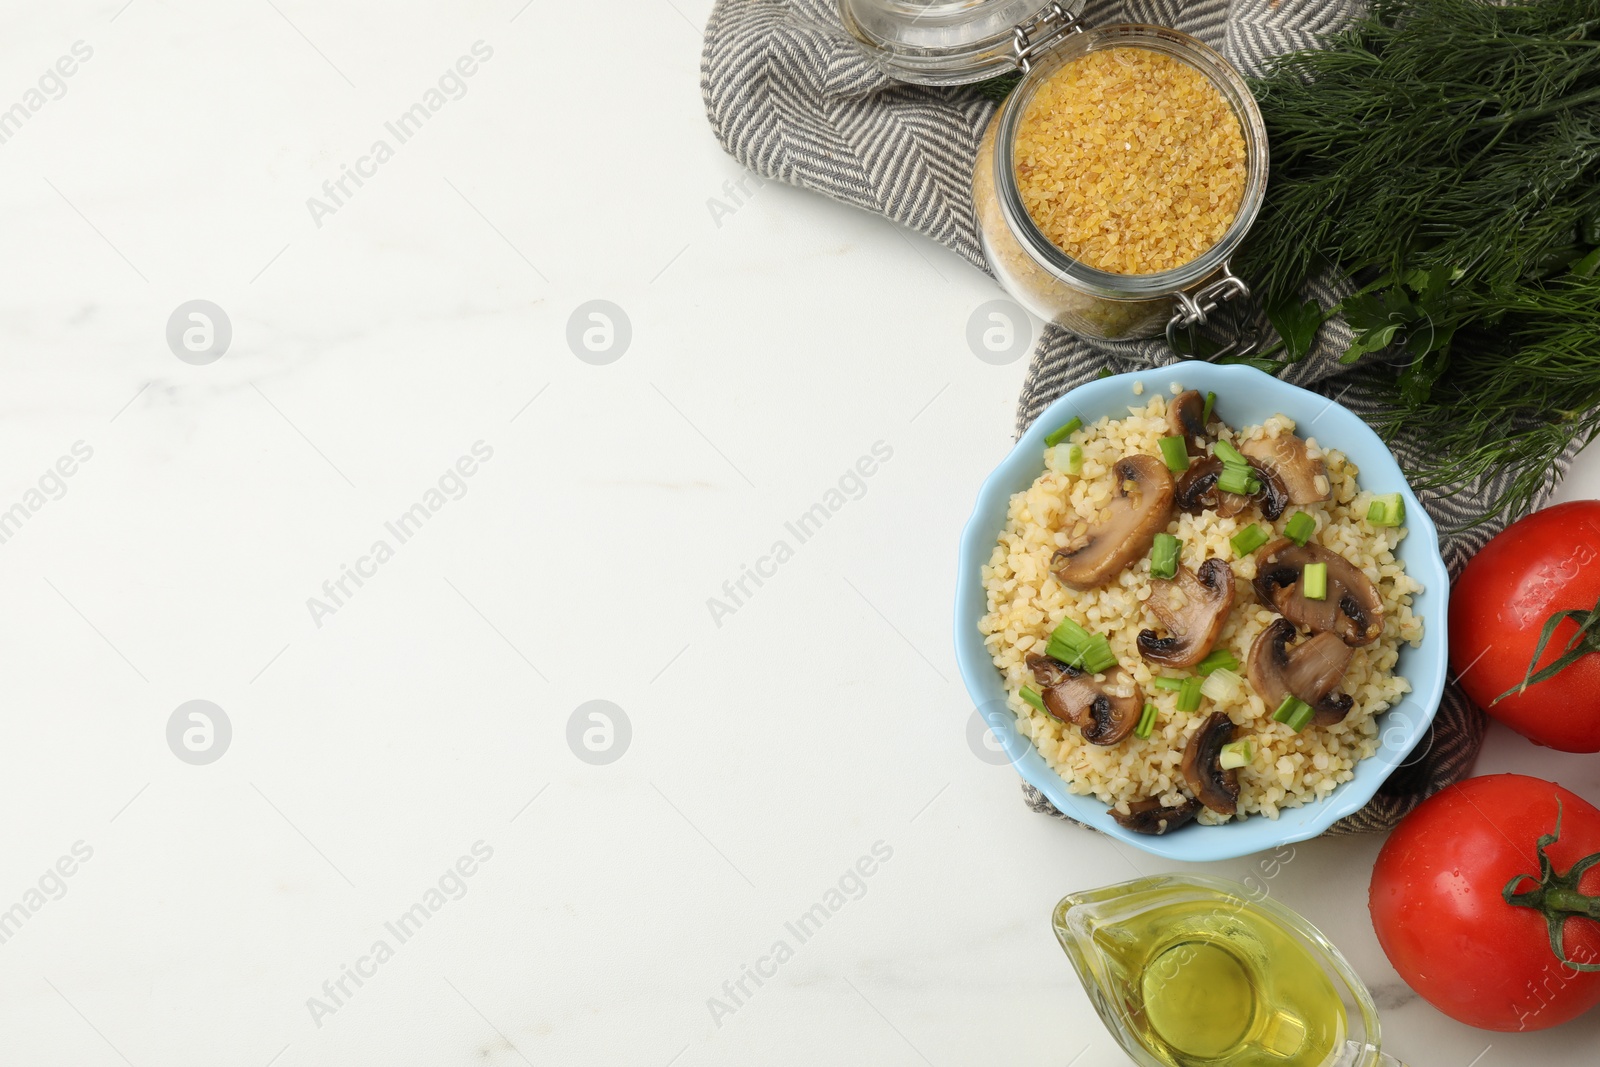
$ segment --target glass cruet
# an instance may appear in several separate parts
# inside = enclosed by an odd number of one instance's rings
[[[1338,950],[1301,916],[1240,884],[1206,877],[1169,875],[1145,878],[1063,897],[1053,913],[1053,928],[1099,1016],[1123,1051],[1142,1067],[1404,1067],[1382,1050],[1378,1015],[1368,990]]]

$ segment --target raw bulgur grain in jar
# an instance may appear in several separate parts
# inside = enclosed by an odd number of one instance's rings
[[[1246,182],[1246,150],[1241,124],[1225,98],[1197,68],[1169,55],[1138,47],[1116,47],[1090,52],[1069,62],[1042,84],[1023,112],[1014,151],[1017,184],[1029,214],[1044,236],[1069,256],[1095,269],[1118,274],[1151,274],[1188,264],[1219,241],[1238,213]]]
[[[1227,270],[1228,259],[1257,215],[1266,187],[1268,160],[1265,127],[1244,79],[1222,57],[1195,38],[1163,27],[1120,25],[1075,34],[1037,58],[992,120],[980,143],[973,184],[979,234],[988,263],[1003,287],[1034,314],[1090,339],[1121,340],[1154,336],[1199,321],[1222,300],[1248,292]]]

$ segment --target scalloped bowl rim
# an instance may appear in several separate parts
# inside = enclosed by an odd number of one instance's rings
[[[956,659],[970,697],[1020,775],[1068,816],[1149,853],[1173,860],[1204,862],[1240,857],[1311,838],[1365,806],[1426,733],[1443,695],[1447,669],[1448,572],[1439,549],[1437,528],[1405,479],[1389,448],[1361,418],[1335,401],[1249,367],[1190,361],[1102,378],[1071,389],[1045,409],[985,481],[961,538],[955,612]],[[1102,416],[1121,417],[1141,398],[1131,390],[1134,382],[1144,382],[1144,399],[1155,389],[1170,397],[1169,384],[1217,392],[1220,406],[1234,425],[1253,425],[1278,412],[1294,418],[1300,432],[1344,453],[1359,467],[1362,488],[1400,492],[1405,503],[1408,532],[1396,553],[1424,589],[1413,597],[1413,612],[1424,620],[1424,640],[1416,649],[1402,643],[1396,669],[1411,682],[1412,692],[1380,717],[1379,751],[1357,764],[1355,776],[1320,801],[1281,810],[1277,820],[1259,815],[1220,826],[1195,826],[1167,836],[1138,835],[1119,826],[1095,796],[1074,794],[1015,725],[1002,682],[977,626],[988,605],[979,567],[987,563],[1005,521],[1011,495],[1031,484],[1043,469],[1044,435],[1077,414],[1087,425]]]

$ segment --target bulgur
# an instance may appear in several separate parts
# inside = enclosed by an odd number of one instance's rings
[[[1115,47],[1090,52],[1063,65],[1032,96],[1018,126],[1014,162],[1018,188],[1030,216],[1046,238],[1071,257],[1095,269],[1122,274],[1148,274],[1173,269],[1193,261],[1221,239],[1238,213],[1247,181],[1246,148],[1241,122],[1224,96],[1196,67],[1163,53],[1139,47]]]
[[[1384,613],[1383,632],[1376,642],[1356,649],[1339,688],[1354,699],[1350,713],[1338,724],[1310,726],[1298,733],[1272,719],[1273,712],[1245,679],[1236,699],[1220,705],[1208,699],[1196,713],[1177,711],[1178,694],[1151,685],[1160,672],[1139,655],[1137,633],[1157,624],[1145,604],[1153,590],[1148,558],[1138,561],[1105,586],[1085,592],[1065,587],[1051,575],[1051,556],[1080,522],[1093,522],[1112,497],[1111,468],[1123,455],[1159,455],[1157,440],[1168,433],[1168,393],[1156,390],[1119,421],[1103,418],[1079,430],[1055,447],[1079,446],[1083,457],[1080,475],[1064,474],[1049,462],[1031,486],[1010,498],[1007,523],[983,572],[988,612],[980,622],[987,649],[1001,671],[1018,727],[1075,794],[1092,794],[1125,813],[1130,802],[1156,795],[1171,807],[1183,799],[1182,755],[1189,738],[1212,711],[1224,711],[1255,744],[1252,761],[1241,770],[1237,819],[1259,813],[1275,819],[1281,809],[1319,800],[1353,777],[1355,764],[1378,750],[1381,713],[1400,701],[1412,687],[1395,671],[1401,644],[1420,645],[1424,622],[1410,611],[1413,594],[1422,590],[1394,553],[1406,530],[1372,526],[1365,518],[1374,494],[1357,486],[1358,469],[1340,452],[1307,439],[1310,453],[1323,459],[1331,485],[1331,499],[1303,506],[1318,523],[1311,541],[1338,553],[1362,571],[1378,590]],[[1160,713],[1148,740],[1130,735],[1111,748],[1088,744],[1079,731],[1024,701],[1019,690],[1036,684],[1025,658],[1044,651],[1051,632],[1065,616],[1107,637],[1120,664]],[[1216,644],[1245,664],[1256,637],[1277,617],[1252,591],[1258,561],[1254,554],[1235,560],[1228,539],[1253,521],[1275,528],[1253,504],[1231,517],[1177,513],[1166,529],[1181,540],[1187,566],[1212,556],[1230,561],[1238,592]],[[1293,420],[1276,414],[1259,425],[1219,435],[1234,444],[1295,431]],[[1203,823],[1225,822],[1228,818],[1206,809],[1199,817]]]

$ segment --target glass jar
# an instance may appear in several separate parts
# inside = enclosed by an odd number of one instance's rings
[[[1006,292],[1036,315],[1083,337],[1123,341],[1165,334],[1174,343],[1178,332],[1202,325],[1228,300],[1249,295],[1246,284],[1230,272],[1228,261],[1258,215],[1266,188],[1269,154],[1265,128],[1257,104],[1240,74],[1220,55],[1196,39],[1173,29],[1144,25],[1114,25],[1084,31],[1076,16],[1082,5],[1019,0],[839,0],[845,25],[880,68],[899,80],[940,86],[987,79],[1009,70],[1023,72],[1023,80],[995,112],[981,142],[972,179],[979,234],[989,264]],[[1237,212],[1220,240],[1191,262],[1152,274],[1119,274],[1098,270],[1070,257],[1043,234],[1028,213],[1018,187],[1014,161],[1019,126],[1035,94],[1065,65],[1091,52],[1111,48],[1141,48],[1167,55],[1197,70],[1224,99],[1238,119],[1245,144],[1245,186]]]

